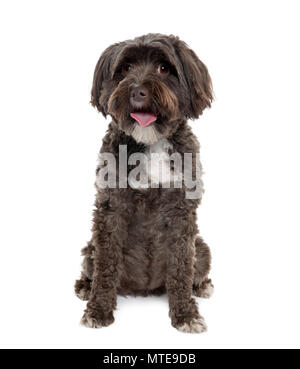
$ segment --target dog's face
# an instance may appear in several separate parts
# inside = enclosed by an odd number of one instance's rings
[[[186,44],[174,36],[166,36],[158,34],[150,34],[133,40],[114,44],[104,51],[95,68],[91,102],[105,115],[110,114],[117,123],[119,128],[138,142],[151,144],[162,138],[166,138],[176,131],[182,121],[189,118],[193,119],[198,118],[205,108],[210,106],[212,99],[212,90],[210,77],[206,67]]]

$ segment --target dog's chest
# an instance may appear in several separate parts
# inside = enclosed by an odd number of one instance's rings
[[[147,159],[147,164],[146,168],[148,175],[149,180],[153,183],[166,183],[171,175],[170,164],[170,158],[169,153],[172,148],[172,146],[167,139],[162,139],[153,144],[148,146],[145,152]]]
[[[166,139],[160,139],[155,143],[147,147],[143,154],[140,161],[139,168],[139,173],[140,177],[138,181],[135,175],[129,176],[128,180],[129,184],[132,188],[147,188],[155,186],[160,184],[168,186],[168,184],[174,182],[175,179],[173,171],[171,167],[170,154],[173,148],[171,143]]]

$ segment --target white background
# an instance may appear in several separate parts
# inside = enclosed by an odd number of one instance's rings
[[[300,30],[298,1],[221,1],[179,1],[175,0],[127,1],[0,1],[0,112],[1,188],[0,197],[1,253],[0,257],[1,305],[1,345],[11,347],[183,348],[276,347],[300,347],[299,261],[300,255],[299,218],[300,206],[299,149]],[[208,67],[214,84],[215,102],[192,127],[200,140],[206,192],[199,213],[199,227],[202,235],[211,248],[213,259],[212,276],[216,290],[212,300],[199,300],[200,311],[208,323],[208,332],[201,335],[182,334],[170,326],[166,297],[142,298],[119,298],[114,325],[97,331],[78,325],[86,304],[75,297],[72,286],[80,271],[80,250],[89,239],[95,190],[93,186],[97,154],[108,123],[89,103],[93,70],[100,53],[112,43],[144,34],[150,31],[178,35],[192,47]]]

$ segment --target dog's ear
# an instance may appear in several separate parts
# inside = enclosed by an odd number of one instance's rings
[[[113,75],[113,66],[116,56],[119,51],[120,43],[112,45],[105,50],[100,57],[96,65],[94,73],[93,82],[91,93],[91,104],[95,107],[106,117],[107,113],[107,102],[110,97],[103,93],[104,88],[109,85],[112,81]]]
[[[190,95],[190,105],[187,113],[189,117],[193,119],[197,119],[202,113],[205,108],[210,107],[213,99],[213,95],[212,84],[211,79],[206,66],[204,64],[197,56],[194,51],[189,48],[184,42],[177,39],[175,47],[183,68],[184,75]]]

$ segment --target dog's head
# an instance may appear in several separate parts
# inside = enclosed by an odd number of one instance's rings
[[[95,68],[91,102],[105,116],[109,113],[117,123],[119,128],[138,142],[151,144],[161,138],[166,138],[175,132],[181,122],[186,119],[197,119],[205,108],[210,106],[212,99],[212,91],[211,80],[206,67],[189,47],[177,37],[158,34],[149,34],[135,39],[115,44],[106,49],[101,56]]]

